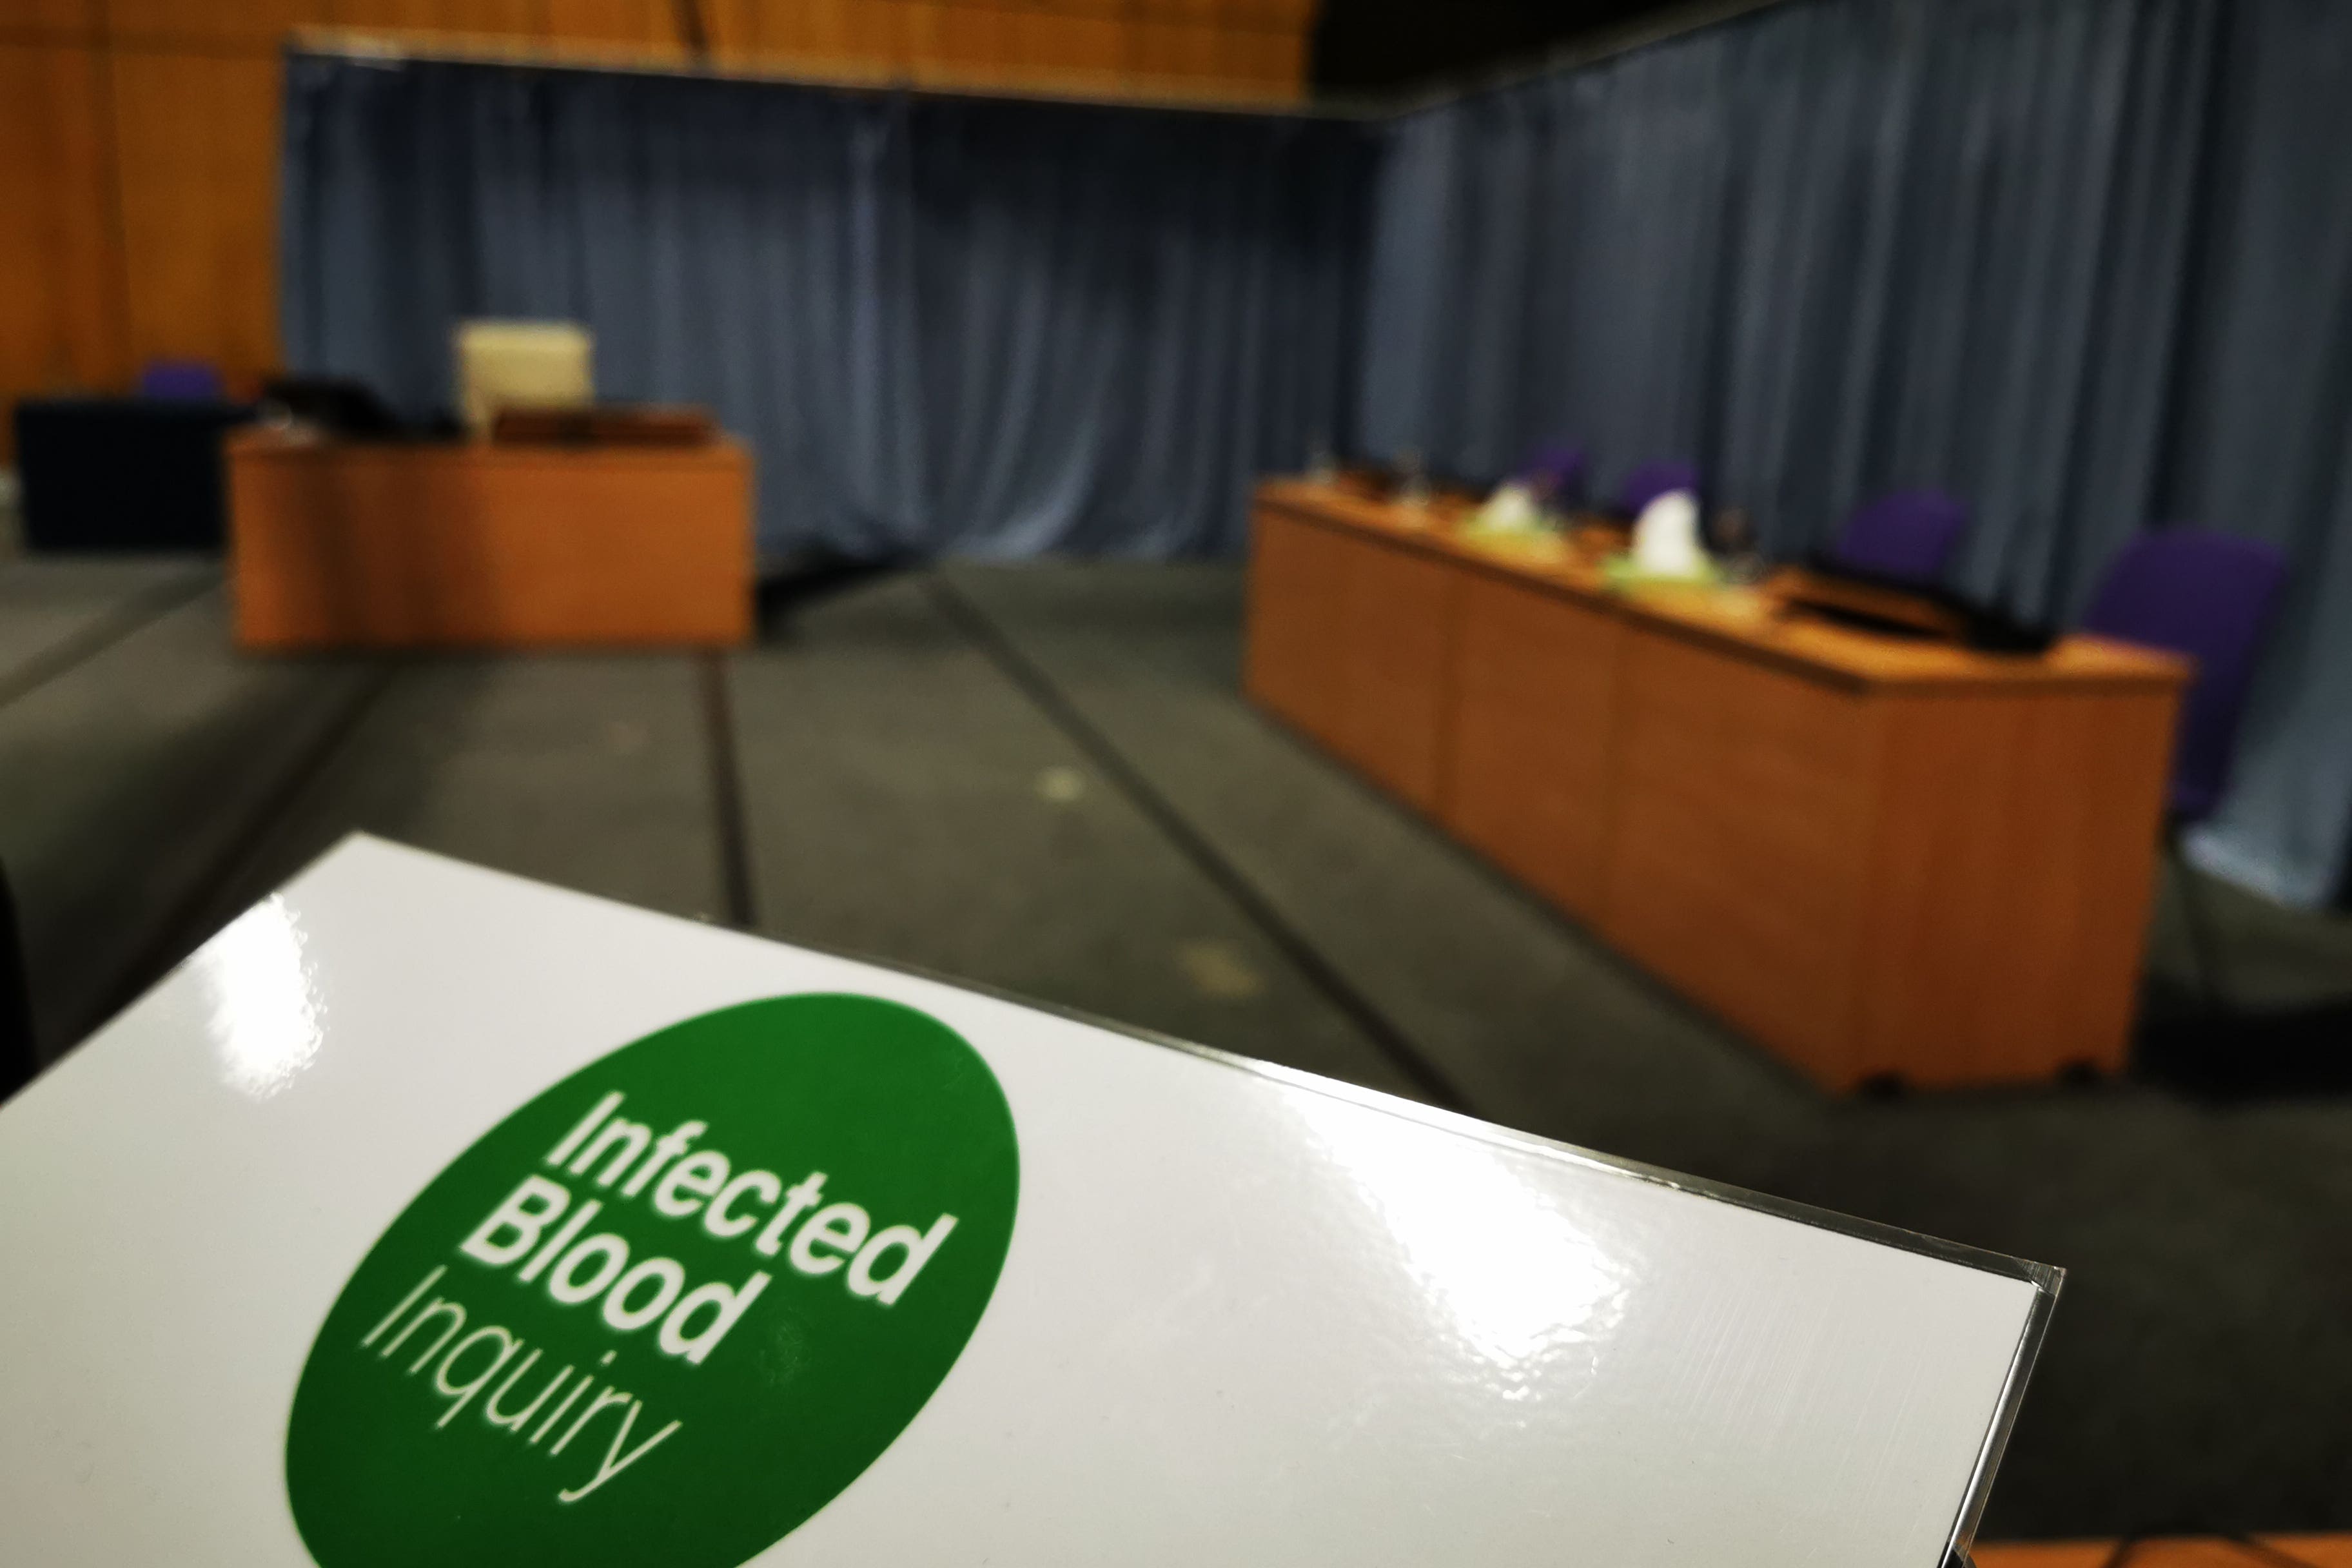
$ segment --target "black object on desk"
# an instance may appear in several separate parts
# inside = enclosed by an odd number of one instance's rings
[[[2055,627],[2022,621],[1995,605],[1980,603],[1948,589],[1857,570],[1823,554],[1811,557],[1799,584],[1788,593],[1789,604],[1827,618],[1888,634],[1957,644],[1985,652],[2034,657],[2047,651],[2056,639]]]
[[[274,421],[282,418],[344,441],[405,439],[420,434],[399,416],[369,385],[349,377],[306,376],[274,377],[265,384],[262,401],[265,417]]]

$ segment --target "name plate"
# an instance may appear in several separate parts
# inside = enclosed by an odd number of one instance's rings
[[[0,1113],[1,1560],[35,1563],[472,1564],[1283,1563],[1937,1568],[1971,1533],[2058,1286],[2055,1271],[1624,1163],[1348,1086],[1073,1018],[929,979],[625,908],[357,837],[243,917]]]

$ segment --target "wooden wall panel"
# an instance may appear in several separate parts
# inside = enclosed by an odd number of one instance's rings
[[[1215,95],[1294,96],[1301,87],[1311,5],[1296,0],[705,0],[706,21],[716,55],[733,61],[821,69],[828,61],[861,73],[904,74],[917,81],[1049,87],[1058,79],[1086,92],[1116,91],[1123,81],[1156,96],[1194,82]],[[625,0],[545,0],[551,5],[611,6]]]
[[[896,21],[896,58],[919,79],[988,80],[1002,71],[1001,14],[967,5],[941,4],[934,0],[908,0],[892,7]]]
[[[121,268],[108,204],[102,97],[102,56],[81,47],[0,45],[0,401],[45,391],[103,388],[121,380],[124,344],[113,303]],[[0,460],[13,440],[13,422],[0,421]]]
[[[114,44],[148,49],[167,48],[188,52],[227,48],[274,52],[291,30],[300,26],[333,24],[332,0],[99,0],[107,9],[108,24]]]
[[[1224,34],[1220,70],[1233,80],[1294,93],[1306,79],[1308,39],[1304,32],[1248,31],[1230,30]]]
[[[1131,22],[1129,61],[1134,75],[1147,81],[1177,79],[1213,79],[1219,66],[1219,29],[1181,20],[1166,20],[1156,15]]]
[[[249,380],[279,362],[276,314],[278,63],[274,55],[214,55],[121,51],[113,57],[113,93],[128,289],[128,342],[134,365],[158,356],[212,360],[233,381]]]
[[[429,31],[466,36],[536,40],[546,37],[546,0],[329,0],[334,25],[340,27]]]
[[[813,59],[863,62],[867,68],[893,65],[900,57],[899,29],[895,7],[866,0],[752,0],[758,8],[751,32],[760,53]]]
[[[1127,24],[1116,16],[1085,16],[1024,10],[1010,13],[1013,56],[1024,68],[1046,75],[1068,74],[1091,82],[1116,76],[1122,68],[1129,52]]]
[[[100,20],[97,0],[5,0],[0,6],[0,39],[15,42],[93,42]]]
[[[937,5],[928,8],[937,15],[937,36],[940,47],[935,62],[948,69],[970,71],[967,80],[1017,79],[1035,76],[1037,63],[1027,58],[1026,38],[1021,26],[1024,14],[1014,10],[969,5]],[[910,53],[920,59],[920,44],[910,36]]]
[[[702,13],[713,58],[733,64],[756,59],[762,51],[760,40],[763,8],[758,0],[701,0]]]
[[[1223,0],[1221,16],[1228,25],[1304,37],[1312,30],[1319,0]]]
[[[552,43],[585,43],[642,47],[666,55],[683,47],[675,0],[543,0],[547,37]]]

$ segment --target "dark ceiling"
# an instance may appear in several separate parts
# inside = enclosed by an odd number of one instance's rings
[[[1585,36],[1609,32],[1647,14],[1688,8],[1685,0],[1323,0],[1314,36],[1310,76],[1317,91],[1332,94],[1385,93],[1423,87],[1535,62],[1549,51]]]

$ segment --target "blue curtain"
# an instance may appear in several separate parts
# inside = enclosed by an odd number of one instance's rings
[[[1365,452],[1481,479],[1500,476],[1547,437],[1585,442],[1603,487],[1650,458],[1697,459],[1715,502],[1748,508],[1769,548],[1793,555],[1822,543],[1857,501],[1895,487],[1937,485],[1969,500],[1976,521],[1954,584],[2034,617],[2079,615],[2118,545],[2144,526],[2181,521],[2266,537],[2288,548],[2296,570],[2250,714],[2231,798],[2190,846],[2206,867],[2293,902],[2321,903],[2339,887],[2352,835],[2352,207],[2342,199],[2344,150],[2352,147],[2352,8],[2323,0],[1813,0],[1782,5],[1597,65],[1452,101],[1388,124],[1374,201],[1357,431]]]
[[[1644,459],[1696,458],[1716,498],[1750,509],[1769,544],[1793,554],[1821,542],[1858,500],[1895,486],[1943,485],[1969,499],[1977,517],[1960,578],[2035,614],[2078,609],[2107,551],[2147,514],[2166,417],[2159,374],[2177,331],[2202,140],[2200,82],[2215,20],[2211,0],[1832,0],[1783,6],[1600,65],[1446,104],[1393,124],[1376,215],[1360,429],[1374,452],[1420,447],[1438,467],[1485,479],[1505,473],[1538,440],[1566,436],[1589,445],[1604,487]]]
[[[2237,0],[2223,49],[2210,174],[2210,205],[2192,295],[2166,508],[2169,513],[2264,538],[2285,550],[2295,569],[2252,703],[2229,799],[2191,848],[2207,868],[2289,902],[2310,904],[2352,893],[2345,870],[2352,851],[2352,203],[2347,200],[2346,158],[2352,150],[2352,8],[2326,0]]]
[[[451,327],[472,316],[552,316],[583,320],[595,332],[599,393],[619,399],[705,403],[757,451],[762,548],[828,547],[866,556],[1082,551],[1152,556],[1237,552],[1254,476],[1302,465],[1315,442],[1347,443],[1370,147],[1358,126],[1303,118],[866,94],[719,79],[297,55],[288,59],[283,231],[283,337],[295,369],[363,377],[413,415],[451,405]]]

